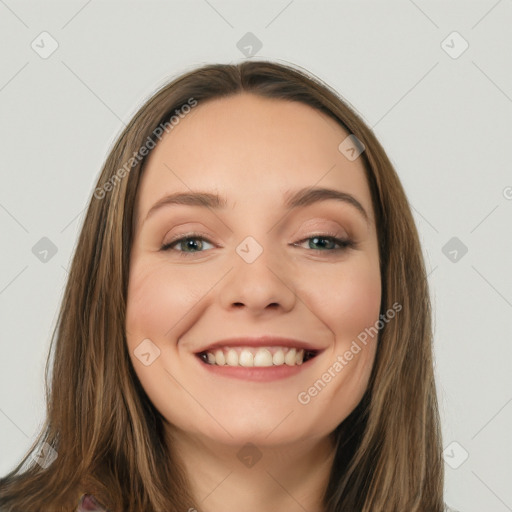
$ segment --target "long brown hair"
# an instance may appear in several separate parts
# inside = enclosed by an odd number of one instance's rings
[[[364,144],[363,161],[376,217],[382,281],[381,314],[397,303],[403,306],[398,316],[380,330],[375,362],[366,393],[354,411],[335,429],[336,455],[324,498],[324,512],[441,512],[443,508],[443,471],[441,434],[433,369],[431,311],[427,279],[418,234],[404,190],[388,157],[369,127],[336,93],[318,79],[296,67],[252,59],[236,64],[211,64],[189,71],[163,87],[141,107],[111,149],[91,198],[75,252],[47,362],[45,375],[47,414],[40,435],[18,466],[0,481],[0,507],[2,511],[73,511],[81,494],[88,491],[112,511],[184,511],[196,506],[182,465],[163,435],[163,418],[146,395],[132,367],[126,344],[125,315],[136,194],[147,156],[134,159],[134,153],[154,139],[158,126],[170,127],[169,119],[184,105],[246,92],[269,98],[301,102],[327,114]],[[32,459],[45,445],[57,451],[57,458],[46,467]],[[54,358],[50,383],[49,371],[52,349]]]

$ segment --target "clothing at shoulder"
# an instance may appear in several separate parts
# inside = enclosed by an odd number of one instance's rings
[[[84,494],[80,499],[76,512],[108,512],[108,509],[104,508],[95,498],[92,494]]]
[[[89,494],[84,494],[81,498],[76,512],[110,512],[101,505],[100,505],[93,495]],[[454,509],[450,508],[449,506],[445,504],[445,512],[459,512]]]

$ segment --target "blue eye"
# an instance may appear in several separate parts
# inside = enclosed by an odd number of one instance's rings
[[[161,251],[167,251],[177,245],[183,249],[176,251],[182,253],[180,256],[186,256],[193,253],[198,252],[203,248],[204,242],[209,243],[206,238],[198,234],[191,233],[186,236],[172,241],[172,242],[165,244],[161,247]],[[193,249],[190,252],[189,249]]]
[[[319,245],[323,248],[318,249],[314,247],[308,247],[313,250],[323,252],[337,252],[355,246],[355,244],[352,240],[336,238],[336,237],[328,235],[314,235],[316,236],[309,237],[299,242],[299,244],[307,241],[313,241],[313,244]],[[323,242],[327,241],[328,248]],[[338,248],[332,247],[336,245],[340,246]]]
[[[204,243],[214,245],[200,234],[190,233],[183,237],[174,240],[162,246],[160,251],[165,251],[174,250],[180,253],[180,256],[186,257],[195,253],[204,252]],[[340,252],[356,245],[351,239],[342,239],[329,235],[323,235],[319,234],[306,238],[294,244],[295,246],[311,240],[314,245],[319,245],[321,248],[311,247],[311,242],[308,248],[317,252],[325,252],[329,253]],[[173,249],[175,245],[182,249]],[[327,241],[327,244],[323,243]]]

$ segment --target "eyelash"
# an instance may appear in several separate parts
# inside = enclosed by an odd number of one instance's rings
[[[334,249],[308,249],[319,253],[323,252],[332,253],[338,253],[346,250],[350,248],[354,248],[356,244],[353,240],[337,238],[334,234],[330,233],[314,234],[292,245],[300,244],[311,239],[317,238],[332,241],[341,247]],[[211,243],[202,233],[189,233],[186,235],[172,240],[161,247],[161,251],[167,251],[171,250],[172,246],[179,244],[181,242],[189,240],[201,240]],[[185,257],[187,258],[193,255],[204,251],[189,252],[183,251],[176,251],[180,253],[180,257]]]

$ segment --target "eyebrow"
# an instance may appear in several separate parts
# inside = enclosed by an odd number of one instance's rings
[[[364,218],[368,223],[369,219],[368,214],[360,202],[353,196],[347,193],[337,190],[329,188],[320,188],[303,188],[293,192],[287,191],[284,204],[286,210],[290,211],[294,209],[305,207],[326,200],[335,200],[353,206]],[[160,199],[149,209],[144,222],[160,208],[171,205],[182,205],[206,207],[214,210],[225,209],[228,201],[217,194],[199,191],[195,192],[176,193],[168,195]]]

